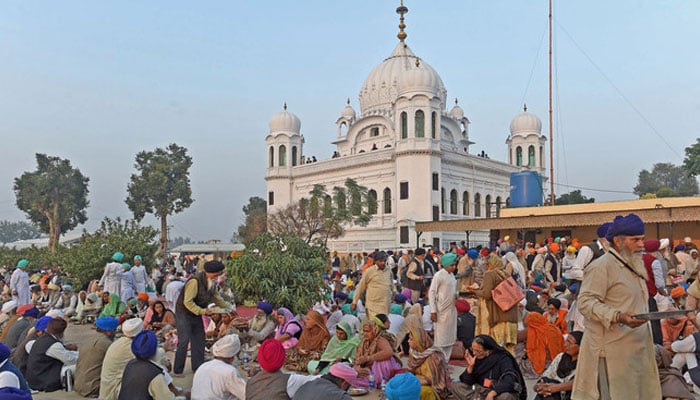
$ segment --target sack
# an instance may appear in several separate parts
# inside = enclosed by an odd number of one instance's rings
[[[512,276],[505,279],[501,282],[493,289],[491,294],[494,301],[503,312],[507,311],[511,309],[526,297]]]

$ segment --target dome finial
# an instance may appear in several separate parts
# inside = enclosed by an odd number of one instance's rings
[[[459,99],[455,98],[455,105],[458,105],[458,100]]]
[[[286,100],[283,105],[283,108],[286,112],[287,108],[287,105]]]
[[[348,97],[347,100],[346,104],[349,105],[350,105],[350,100]]]
[[[406,32],[404,30],[406,26],[404,22],[404,15],[408,12],[408,8],[403,5],[403,0],[401,0],[400,5],[396,10],[396,13],[400,15],[400,23],[399,25],[400,31],[397,36],[401,42],[404,42],[407,36]]]
[[[525,112],[527,112],[527,107],[526,103],[524,103],[523,110]]]

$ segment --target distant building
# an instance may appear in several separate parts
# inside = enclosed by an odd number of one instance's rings
[[[20,250],[32,247],[33,246],[39,248],[48,247],[49,240],[48,236],[34,239],[30,239],[20,240],[13,242],[8,242],[1,245],[8,248],[13,248],[16,250]],[[69,246],[73,244],[77,243],[81,240],[83,233],[79,232],[80,233],[76,233],[62,234],[59,238],[59,244],[65,246]]]
[[[371,251],[376,248],[386,249],[430,245],[446,248],[449,242],[465,240],[465,232],[427,232],[418,238],[414,230],[416,221],[434,221],[468,218],[486,218],[499,215],[501,208],[509,205],[510,173],[530,169],[541,174],[545,172],[544,137],[541,133],[541,120],[526,110],[512,120],[506,142],[509,154],[508,163],[492,159],[482,152],[474,155],[470,150],[469,121],[456,99],[451,109],[447,110],[447,91],[440,76],[427,62],[415,55],[405,42],[403,9],[401,15],[399,42],[389,56],[371,71],[361,88],[359,95],[360,112],[356,112],[348,100],[336,123],[335,150],[330,158],[318,160],[304,154],[300,119],[285,107],[271,118],[266,139],[267,168],[266,172],[268,213],[273,213],[308,195],[315,184],[320,183],[330,190],[335,186],[342,186],[348,177],[369,189],[370,196],[376,198],[378,206],[369,225],[365,227],[349,226],[344,236],[328,242],[329,249],[344,252]],[[471,242],[488,243],[488,230],[472,233]],[[490,137],[497,138],[501,133],[495,133]]]

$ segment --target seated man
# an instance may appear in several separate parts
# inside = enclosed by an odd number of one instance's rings
[[[52,392],[64,388],[63,382],[72,379],[78,357],[77,345],[64,345],[63,336],[68,323],[62,319],[53,319],[48,324],[45,334],[38,338],[32,345],[27,362],[27,370],[26,379],[32,389],[42,391]]]
[[[206,362],[200,366],[195,373],[193,380],[191,398],[193,400],[245,400],[246,382],[241,376],[237,368],[232,365],[241,348],[239,337],[234,334],[225,336],[213,344],[212,351],[214,359]]]
[[[18,308],[18,313],[20,317],[9,329],[7,336],[5,338],[4,343],[13,350],[26,336],[27,332],[34,324],[39,314],[39,310],[32,305],[28,304]]]
[[[10,348],[0,342],[0,375],[11,375],[10,379],[17,381],[17,389],[23,393],[29,395],[31,394],[31,390],[28,385],[23,375],[15,365],[8,359],[11,352]],[[0,399],[9,399],[9,397],[4,397],[0,393]]]
[[[124,335],[112,343],[109,347],[103,359],[100,378],[100,382],[99,397],[110,400],[116,400],[121,386],[122,376],[126,365],[134,356],[130,350],[133,338],[143,330],[143,321],[139,318],[133,318],[126,321],[122,324],[122,331]]]
[[[306,383],[298,389],[292,400],[324,400],[328,399],[347,400],[353,399],[345,391],[350,388],[357,377],[357,373],[353,367],[348,364],[342,363],[338,363],[331,366],[329,373],[324,375],[320,378]]]
[[[391,379],[388,382],[385,388],[385,395],[387,400],[419,400],[421,395],[421,382],[416,376],[410,373],[402,373],[396,375]]]
[[[85,341],[86,345],[80,353],[76,365],[76,369],[74,390],[83,397],[97,397],[99,393],[102,364],[106,353],[114,338],[116,329],[118,325],[118,320],[113,317],[103,317],[96,320],[96,332],[92,334],[90,338]]]
[[[157,400],[175,400],[175,395],[170,389],[163,370],[156,362],[152,360],[157,353],[158,345],[156,335],[151,331],[146,330],[141,332],[133,338],[131,345],[131,350],[135,358],[128,362],[124,371],[121,383],[118,400],[125,400],[147,398],[151,398]]]
[[[567,336],[565,343],[565,350],[557,355],[538,381],[534,386],[534,390],[537,394],[536,400],[540,400],[559,399],[559,393],[564,392],[570,397],[574,379],[579,351],[579,347],[584,333],[580,331],[575,331]]]
[[[681,371],[671,366],[672,358],[670,353],[662,346],[655,344],[654,347],[657,366],[660,380],[662,396],[663,399],[687,399],[691,400],[695,399],[694,395],[689,391]]]

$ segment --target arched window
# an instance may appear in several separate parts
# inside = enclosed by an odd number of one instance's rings
[[[431,115],[431,138],[436,139],[437,131],[437,113],[433,111]]]
[[[377,192],[374,190],[370,189],[367,194],[368,198],[368,213],[371,215],[376,215],[377,213]]]
[[[516,165],[518,166],[522,166],[522,159],[523,155],[522,153],[522,149],[519,145],[516,149]]]
[[[462,197],[463,206],[462,209],[462,214],[465,215],[469,215],[469,205],[470,207],[469,200],[469,193],[466,191],[464,191]]]
[[[485,216],[486,218],[490,218],[491,216],[491,195],[486,195],[485,200]]]
[[[330,213],[332,213],[332,199],[330,195],[325,195],[323,201],[323,213],[324,217],[330,217]]]
[[[336,204],[339,210],[345,210],[346,208],[346,196],[344,192],[340,191],[338,191],[336,195]]]
[[[502,204],[502,200],[500,196],[499,195],[496,199],[496,217],[500,217],[500,212]]]
[[[385,188],[383,192],[384,212],[384,214],[391,214],[392,210],[392,208],[391,189],[387,188]]]
[[[343,121],[340,125],[340,136],[345,136],[347,132],[347,124],[344,122]]]
[[[269,167],[274,167],[274,146],[270,146],[269,151]]]
[[[420,138],[424,137],[425,117],[424,112],[421,110],[417,110],[419,111],[416,111],[414,120],[415,126],[415,137]]]
[[[400,121],[401,137],[402,139],[406,139],[408,137],[407,114],[406,112],[402,112],[400,116]]]
[[[286,146],[284,145],[280,145],[279,148],[279,156],[278,165],[282,167],[286,166]]]
[[[455,188],[450,193],[450,212],[451,214],[455,215],[457,214],[458,204],[457,206],[458,200],[458,194]]]
[[[481,215],[481,195],[477,192],[474,196],[474,216],[476,217],[480,217]]]
[[[446,192],[444,188],[441,188],[441,213],[444,214],[446,213]]]
[[[528,148],[528,166],[533,167],[535,166],[535,157],[536,159],[535,152],[535,147],[532,145],[531,144]]]
[[[298,162],[297,161],[298,156],[297,155],[297,148],[296,146],[292,146],[292,150],[291,154],[292,160],[292,166],[296,166]]]

